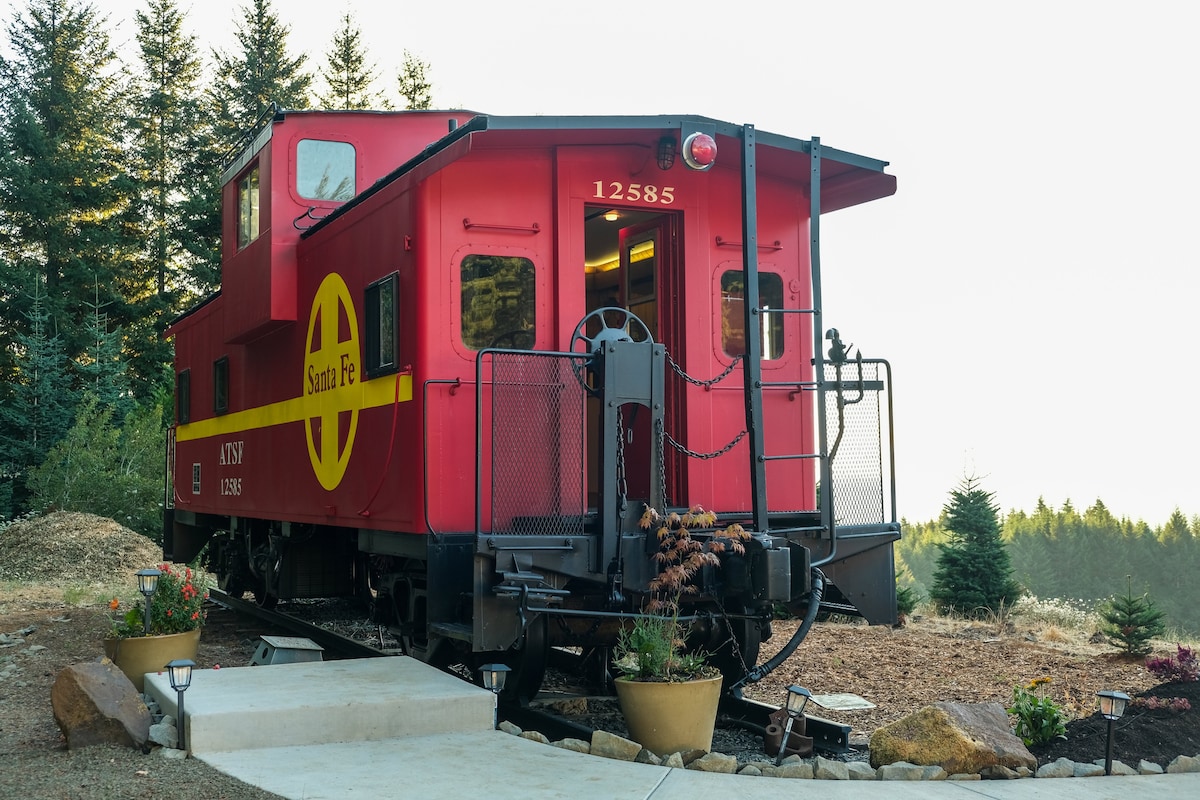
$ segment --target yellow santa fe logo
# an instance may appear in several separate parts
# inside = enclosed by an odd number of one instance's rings
[[[340,275],[333,273],[325,278],[315,294],[308,324],[302,393],[307,411],[305,430],[309,456],[316,478],[327,491],[340,485],[352,452],[362,400],[361,391],[356,391],[361,380],[357,318],[350,292]]]

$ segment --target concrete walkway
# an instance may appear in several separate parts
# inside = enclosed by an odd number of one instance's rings
[[[1155,800],[1200,799],[1200,774],[959,782],[912,782],[818,781],[717,774],[616,761],[534,742],[493,729],[495,701],[491,693],[404,656],[374,659],[283,664],[196,671],[185,697],[184,730],[193,756],[242,781],[294,800],[407,798],[469,800],[637,800],[764,799],[814,796],[824,800],[884,795],[890,800],[937,798],[993,798],[997,800],[1080,799],[1146,797]],[[157,698],[165,713],[176,715],[176,696],[163,673],[146,675],[146,690]]]
[[[207,754],[199,757],[217,769],[247,782],[293,800],[343,800],[347,798],[407,798],[469,800],[697,800],[708,798],[748,800],[812,797],[822,800],[855,800],[871,796],[899,800],[994,798],[998,800],[1129,800],[1136,797],[1157,800],[1195,800],[1200,797],[1200,774],[959,782],[912,782],[816,781],[717,774],[615,761],[541,744],[497,731],[449,734],[378,741]]]

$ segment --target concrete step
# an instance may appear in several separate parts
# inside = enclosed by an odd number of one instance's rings
[[[194,671],[191,685],[184,695],[184,722],[187,748],[195,754],[366,741],[493,730],[496,699],[493,694],[404,655],[381,658],[275,664]],[[176,695],[165,672],[145,676],[146,692],[158,700],[164,713],[177,716]]]

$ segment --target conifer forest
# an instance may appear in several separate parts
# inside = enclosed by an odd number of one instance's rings
[[[163,441],[172,406],[171,344],[162,334],[172,319],[219,289],[220,173],[228,152],[273,103],[289,109],[430,108],[434,98],[428,65],[407,51],[400,75],[383,75],[375,68],[352,15],[331,8],[327,51],[295,54],[271,0],[246,0],[233,39],[206,52],[188,32],[187,15],[204,10],[175,0],[144,0],[132,23],[136,42],[119,56],[112,39],[111,22],[98,5],[81,0],[18,0],[10,5],[0,35],[0,400],[0,521],[53,508],[106,515],[154,539],[161,535]],[[1127,592],[1152,596],[1170,628],[1200,633],[1200,518],[1177,511],[1161,524],[1115,517],[1098,498],[1081,513],[1070,503],[999,514],[999,539],[1011,565],[1011,578],[1024,594],[1090,603]],[[939,521],[907,522],[896,555],[902,583],[928,598],[948,531],[945,513]]]

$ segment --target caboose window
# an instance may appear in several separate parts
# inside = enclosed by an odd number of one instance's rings
[[[528,349],[533,347],[535,323],[535,269],[531,260],[521,257],[471,254],[461,261],[461,333],[463,342],[467,347],[477,350],[485,348]]]
[[[224,356],[213,363],[213,403],[214,413],[219,414],[227,413],[229,409],[229,358]]]
[[[177,374],[176,391],[176,422],[179,424],[187,424],[190,420],[190,369],[184,369]]]
[[[305,199],[339,201],[350,200],[355,194],[355,178],[356,154],[354,146],[344,142],[304,139],[297,143],[296,170],[297,193]]]
[[[743,273],[739,270],[723,272],[721,279],[722,342],[725,353],[730,356],[746,354],[744,297],[745,289]],[[763,314],[761,351],[763,360],[771,360],[781,358],[784,346],[783,314]],[[759,301],[763,308],[783,308],[783,285],[781,275],[763,272],[759,274]]]
[[[260,203],[259,180],[259,171],[256,165],[238,181],[238,236],[237,245],[240,251],[259,237],[259,211]]]
[[[398,371],[399,366],[398,343],[398,273],[393,273],[369,285],[365,294],[365,328],[364,335],[365,357],[365,373],[368,379]]]

